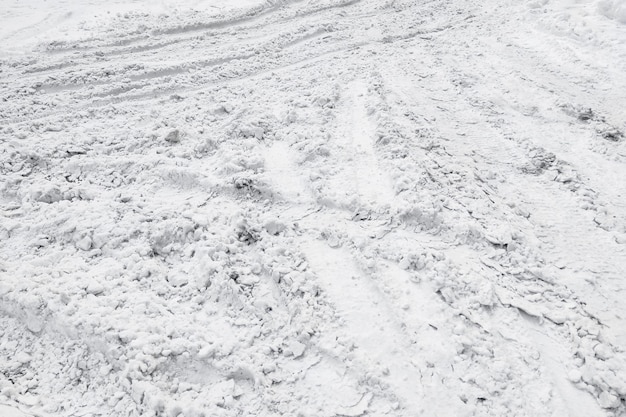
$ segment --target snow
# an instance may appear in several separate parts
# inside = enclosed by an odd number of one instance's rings
[[[622,0],[603,0],[598,2],[598,11],[609,19],[613,19],[621,23],[626,24],[626,3]]]
[[[4,417],[28,417],[28,416],[17,409],[8,406],[2,405],[0,405],[0,414]]]
[[[217,1],[5,0],[0,9],[0,417],[157,416],[582,416],[615,417],[626,415],[626,283],[626,23],[622,0],[462,1],[414,2],[409,0]]]

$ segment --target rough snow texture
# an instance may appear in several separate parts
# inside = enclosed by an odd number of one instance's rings
[[[44,9],[34,2],[9,1],[0,16],[4,23],[0,75],[0,402],[2,416],[348,416],[624,416],[626,412],[626,111],[626,30],[623,1],[474,1],[344,0],[243,2],[234,10],[214,2],[188,2],[152,8],[130,1],[119,14],[111,1],[100,9],[85,1],[82,12]],[[46,15],[26,23],[29,12]]]

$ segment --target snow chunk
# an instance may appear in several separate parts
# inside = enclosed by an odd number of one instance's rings
[[[277,235],[284,231],[286,229],[286,225],[283,223],[279,221],[273,220],[271,220],[266,223],[265,222],[264,229],[271,235]]]
[[[307,347],[303,344],[295,340],[290,342],[286,350],[285,351],[286,354],[291,354],[296,358],[302,356],[306,348]]]
[[[180,131],[176,129],[168,133],[169,134],[165,137],[165,141],[172,144],[180,143],[180,137],[181,139]]]
[[[253,137],[257,139],[263,139],[265,133],[265,129],[263,127],[259,126],[250,125],[248,126],[243,126],[240,128],[240,132],[242,136],[247,137]]]
[[[84,236],[81,238],[76,240],[75,244],[77,248],[86,251],[90,250],[92,246],[92,240],[90,236]]]
[[[62,200],[63,198],[61,191],[57,186],[51,185],[48,185],[40,187],[31,190],[30,196],[33,201],[45,203],[49,204],[57,202]]]
[[[572,370],[568,373],[568,378],[572,383],[576,383],[580,381],[582,379],[582,375],[580,371],[576,369]]]
[[[102,284],[96,282],[92,282],[87,286],[86,291],[87,293],[95,295],[98,295],[103,293],[105,288]]]
[[[600,394],[599,399],[600,406],[606,409],[616,408],[620,406],[621,403],[619,398],[616,396],[606,391],[605,391]]]
[[[188,284],[190,282],[189,281],[188,277],[182,274],[171,274],[169,275],[168,275],[167,279],[170,284],[175,287],[182,287]]]

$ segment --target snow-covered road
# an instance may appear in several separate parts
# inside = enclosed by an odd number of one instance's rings
[[[166,416],[170,417],[269,416],[487,416],[626,416],[626,5],[622,0],[453,1],[369,0],[199,1],[4,1],[0,13],[0,416]]]

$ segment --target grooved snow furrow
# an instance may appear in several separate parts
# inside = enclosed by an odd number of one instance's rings
[[[350,192],[350,182],[355,187],[362,204],[369,205],[383,205],[390,202],[393,198],[392,184],[385,176],[380,167],[375,151],[374,144],[376,137],[375,125],[368,114],[368,110],[365,99],[368,95],[367,85],[361,81],[357,81],[348,86],[345,99],[340,105],[340,111],[338,116],[340,127],[335,135],[344,151],[352,160],[346,164],[342,164],[349,170],[352,177],[347,179],[346,183],[338,185]]]
[[[400,402],[401,413],[411,415],[422,413],[437,415],[452,415],[459,404],[448,404],[441,395],[444,391],[441,379],[434,377],[422,377],[423,360],[413,349],[387,300],[360,270],[356,269],[346,251],[331,249],[323,242],[306,242],[303,248],[309,262],[322,283],[322,290],[326,292],[337,307],[340,318],[346,323],[346,334],[355,344],[355,354],[368,369],[382,368],[382,379],[386,381]]]

